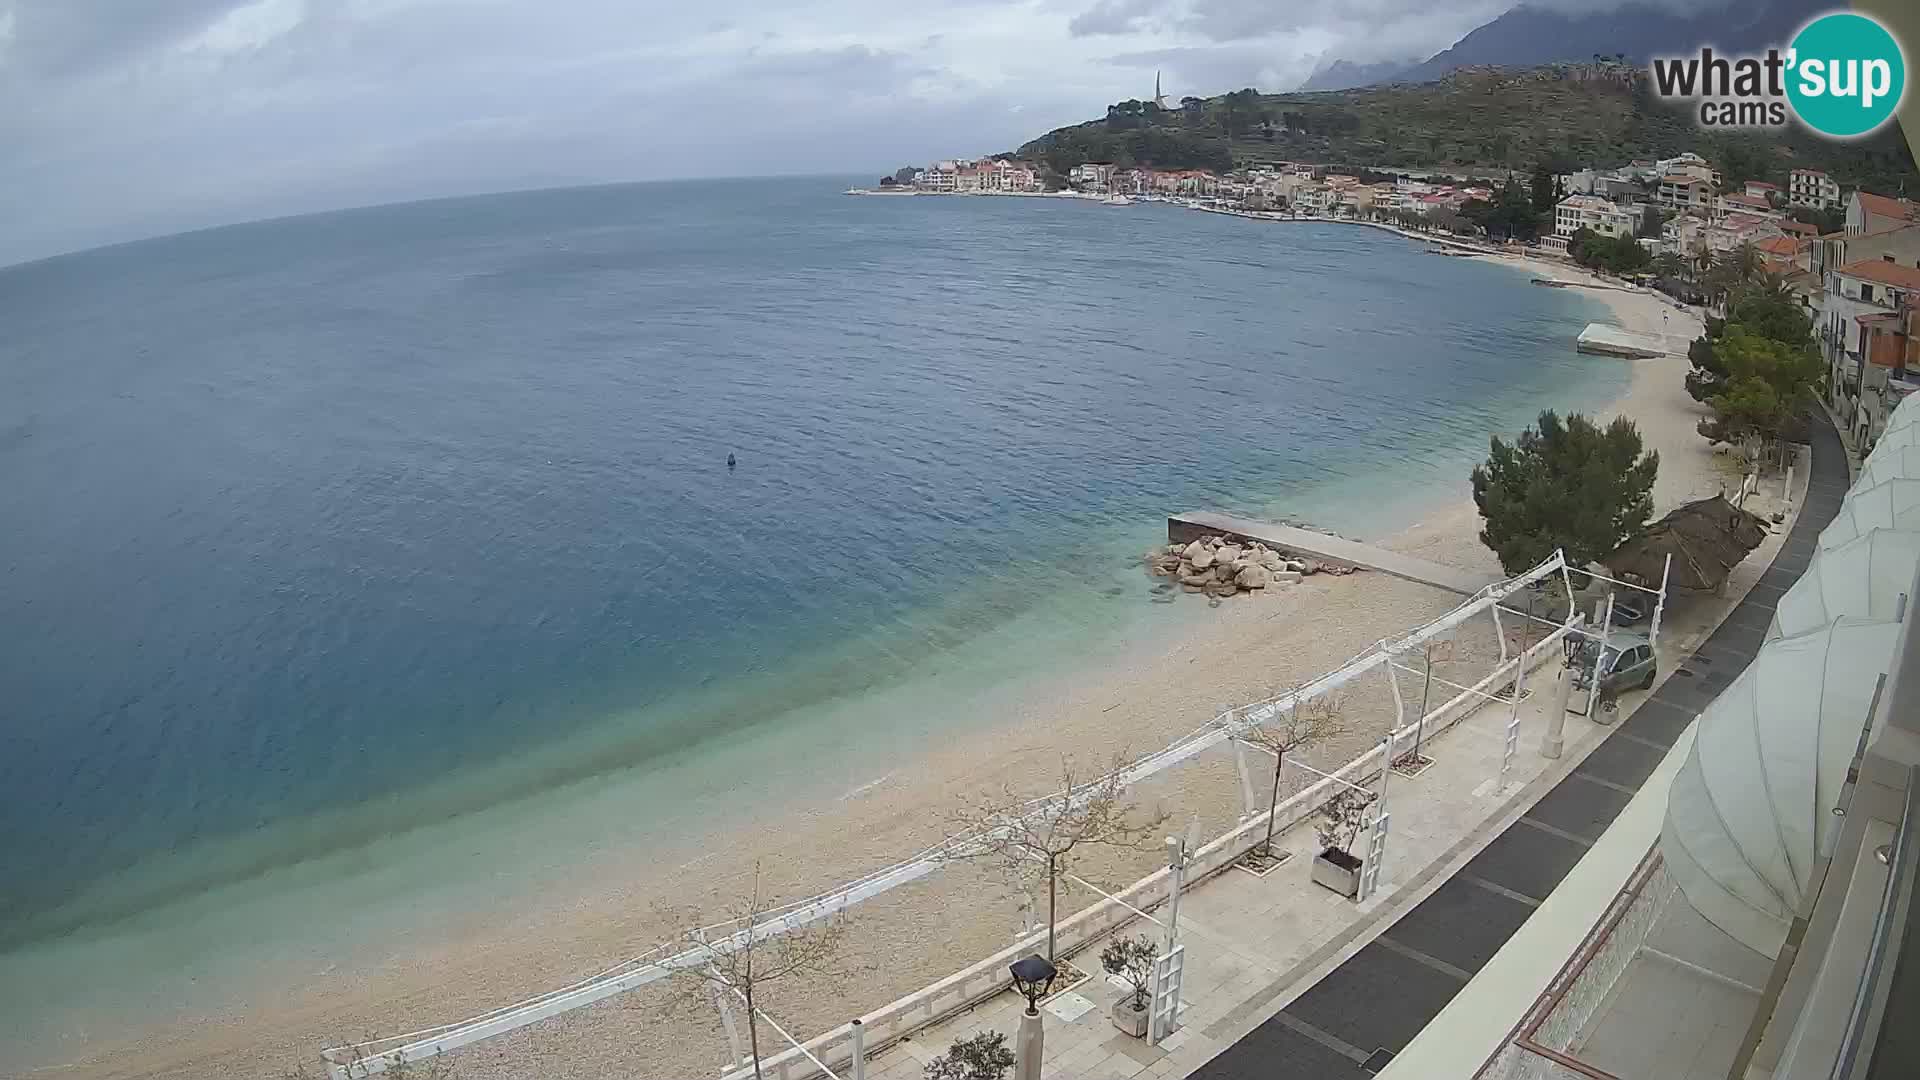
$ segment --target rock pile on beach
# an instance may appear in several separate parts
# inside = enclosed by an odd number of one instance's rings
[[[1324,566],[1316,562],[1294,559],[1259,542],[1248,542],[1211,534],[1184,545],[1174,544],[1148,557],[1149,570],[1156,576],[1175,578],[1185,591],[1221,597],[1293,583],[1306,575],[1324,572],[1338,574],[1352,573],[1352,567]]]

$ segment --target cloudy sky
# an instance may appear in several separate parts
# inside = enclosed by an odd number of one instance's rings
[[[1294,86],[1326,58],[1365,62],[1428,55],[1512,4],[1510,0],[620,0],[0,0],[0,264],[118,240],[276,214],[455,193],[614,180],[787,173],[874,172],[939,156],[1006,150],[1052,126],[1097,116],[1108,101],[1149,94],[1158,67],[1172,96]]]

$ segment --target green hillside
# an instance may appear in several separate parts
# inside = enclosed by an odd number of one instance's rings
[[[1528,170],[1543,160],[1563,171],[1585,166],[1607,167],[1694,150],[1714,160],[1729,185],[1760,177],[1783,183],[1787,170],[1797,167],[1827,168],[1843,186],[1859,185],[1885,193],[1920,192],[1920,175],[1894,127],[1859,143],[1830,143],[1798,130],[1724,134],[1699,129],[1689,111],[1655,100],[1638,72],[1615,65],[1563,65],[1523,71],[1468,69],[1435,83],[1390,85],[1317,93],[1264,94],[1248,89],[1208,99],[1186,98],[1178,109],[1162,110],[1138,100],[1111,105],[1106,118],[1055,130],[1019,148],[1019,156],[1044,160],[1059,173],[1088,160],[1173,168],[1225,168],[1275,161],[1299,161],[1385,168],[1472,171]]]

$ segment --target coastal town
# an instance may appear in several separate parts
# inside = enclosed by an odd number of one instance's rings
[[[1252,218],[1373,223],[1468,245],[1449,249],[1459,255],[1475,245],[1573,263],[1659,289],[1677,301],[1697,303],[1709,298],[1703,285],[1718,263],[1773,275],[1811,317],[1828,373],[1826,393],[1851,442],[1866,448],[1878,439],[1894,406],[1920,386],[1920,201],[1841,186],[1827,171],[1796,167],[1775,178],[1728,183],[1712,161],[1687,151],[1672,157],[1530,177],[1375,171],[1282,161],[1226,172],[1084,163],[1058,175],[1041,163],[999,158],[941,160],[922,168],[902,169],[865,193],[1052,196],[1095,200],[1105,204],[1164,203]],[[1517,200],[1534,218],[1527,229],[1499,210]]]

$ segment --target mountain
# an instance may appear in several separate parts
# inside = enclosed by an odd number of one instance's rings
[[[1472,31],[1448,48],[1412,66],[1358,65],[1339,60],[1324,66],[1300,89],[1329,90],[1391,82],[1430,82],[1464,67],[1489,66],[1520,68],[1624,54],[1628,63],[1643,67],[1651,56],[1683,54],[1706,44],[1730,53],[1760,51],[1769,46],[1784,45],[1792,33],[1813,16],[1836,6],[1833,0],[1732,0],[1711,11],[1678,14],[1653,5],[1633,4],[1602,12],[1569,14],[1522,4]],[[1345,81],[1350,73],[1365,73],[1366,82]],[[1320,77],[1338,69],[1339,75],[1325,82]]]
[[[1344,60],[1335,60],[1317,68],[1299,89],[1306,92],[1342,90],[1393,81],[1410,66],[1408,61],[1392,61],[1369,64],[1358,64]]]
[[[1043,162],[1058,174],[1086,162],[1222,170],[1259,163],[1306,162],[1382,171],[1434,170],[1497,176],[1546,164],[1561,172],[1584,166],[1612,167],[1637,158],[1663,158],[1688,150],[1705,155],[1734,186],[1751,177],[1783,184],[1791,167],[1824,168],[1841,184],[1879,191],[1920,190],[1920,175],[1896,125],[1856,142],[1832,142],[1798,126],[1753,132],[1702,130],[1691,110],[1656,98],[1645,70],[1621,65],[1563,64],[1526,69],[1471,66],[1426,83],[1401,82],[1333,91],[1263,94],[1250,90],[1194,101],[1190,107],[1165,111],[1138,100],[1115,103],[1101,119],[1056,129],[1018,148],[1017,157]]]

